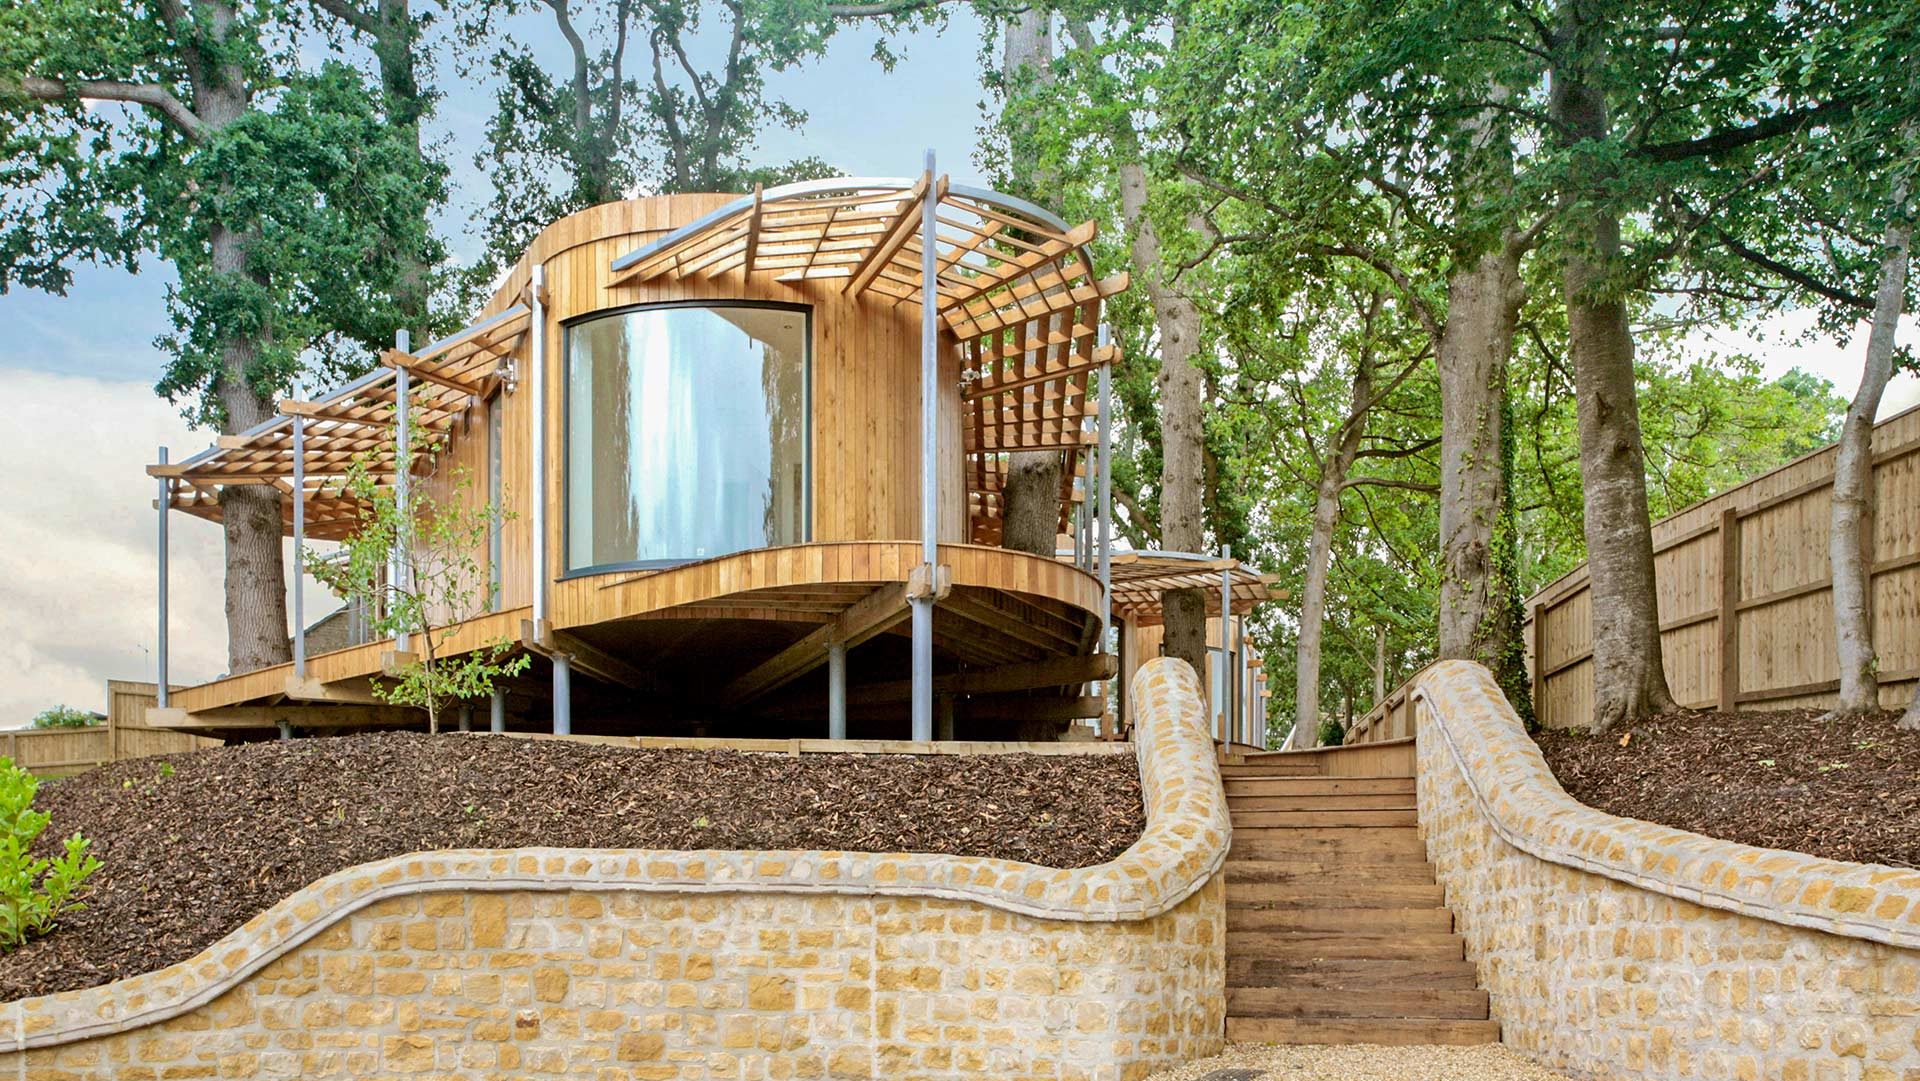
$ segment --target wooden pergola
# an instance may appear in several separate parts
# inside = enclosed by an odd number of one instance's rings
[[[1068,457],[1062,492],[1062,525],[1076,493],[1071,479],[1084,468],[1100,406],[1090,384],[1098,369],[1115,361],[1118,349],[1099,341],[1103,300],[1127,288],[1125,273],[1097,280],[1087,248],[1097,229],[1091,220],[1073,228],[1045,209],[1015,198],[924,174],[919,179],[849,178],[799,183],[755,192],[612,262],[612,283],[774,271],[779,282],[838,281],[843,291],[894,303],[921,302],[923,248],[920,229],[929,198],[935,203],[935,309],[942,326],[960,340],[966,363],[962,393],[970,538],[976,543],[998,543],[1007,455],[1021,451],[1061,451]]]
[[[304,493],[305,535],[311,539],[339,540],[356,530],[364,508],[345,488],[345,478],[354,461],[361,460],[382,489],[395,485],[400,370],[406,370],[410,421],[430,442],[444,442],[463,421],[470,409],[516,378],[511,353],[530,325],[528,306],[517,305],[411,354],[393,349],[380,354],[381,368],[312,401],[289,399],[279,402],[279,415],[243,432],[221,437],[213,447],[179,463],[150,465],[148,474],[170,480],[172,508],[213,522],[221,519],[220,491],[227,485],[267,485],[282,493],[283,528],[292,534],[296,480]],[[304,448],[296,464],[295,443]]]

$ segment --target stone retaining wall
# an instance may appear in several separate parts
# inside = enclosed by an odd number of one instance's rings
[[[958,1077],[1130,1079],[1220,1049],[1224,1022],[1223,892],[1219,877],[1230,830],[1196,680],[1184,663],[1160,660],[1144,668],[1133,685],[1147,827],[1138,842],[1110,864],[1064,871],[998,860],[904,854],[546,850],[429,853],[364,865],[313,883],[181,965],[97,988],[0,1005],[0,1075],[37,1081],[153,1078],[588,1077],[645,1079]]]
[[[1566,1072],[1596,1077],[1764,1081],[1915,1081],[1920,1078],[1920,872],[1834,861],[1732,843],[1595,811],[1567,797],[1486,670],[1467,661],[1436,663],[1416,681],[1421,829],[1506,1043]]]

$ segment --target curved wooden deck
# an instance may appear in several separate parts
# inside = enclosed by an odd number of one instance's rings
[[[535,628],[528,606],[509,609],[457,623],[441,648],[451,655],[507,639],[537,654],[563,653],[588,677],[614,689],[710,705],[718,713],[747,710],[773,718],[814,714],[810,700],[782,693],[817,667],[829,639],[855,646],[874,641],[861,666],[873,705],[897,702],[892,670],[905,641],[906,592],[921,551],[918,541],[844,541],[751,550],[661,570],[610,572],[564,579],[551,584],[549,623]],[[991,547],[944,543],[939,549],[946,591],[934,609],[937,665],[948,671],[1009,670],[1032,674],[1051,661],[1088,657],[1094,647],[1101,588],[1093,576],[1059,560]],[[284,720],[307,727],[418,723],[418,714],[380,706],[368,694],[367,679],[379,675],[394,643],[383,640],[310,657],[306,681],[296,681],[286,664],[181,689],[158,723],[197,730],[260,730]],[[526,680],[518,689],[534,695],[540,680]]]

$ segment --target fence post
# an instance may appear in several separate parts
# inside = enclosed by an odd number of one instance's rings
[[[1721,544],[1721,598],[1718,618],[1720,637],[1720,667],[1718,704],[1720,711],[1731,712],[1737,707],[1740,688],[1739,639],[1739,619],[1741,546],[1739,518],[1737,509],[1729,508],[1722,512],[1719,528]]]
[[[1549,609],[1543,601],[1534,604],[1532,636],[1533,640],[1533,672],[1532,689],[1533,707],[1536,724],[1543,729],[1549,727],[1546,703],[1547,674],[1545,618]]]

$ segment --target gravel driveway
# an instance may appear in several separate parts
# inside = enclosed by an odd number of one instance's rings
[[[1223,1054],[1152,1075],[1147,1081],[1392,1081],[1566,1081],[1562,1077],[1501,1046],[1442,1047],[1438,1046],[1389,1047],[1368,1045],[1300,1046],[1242,1044],[1230,1046]]]

